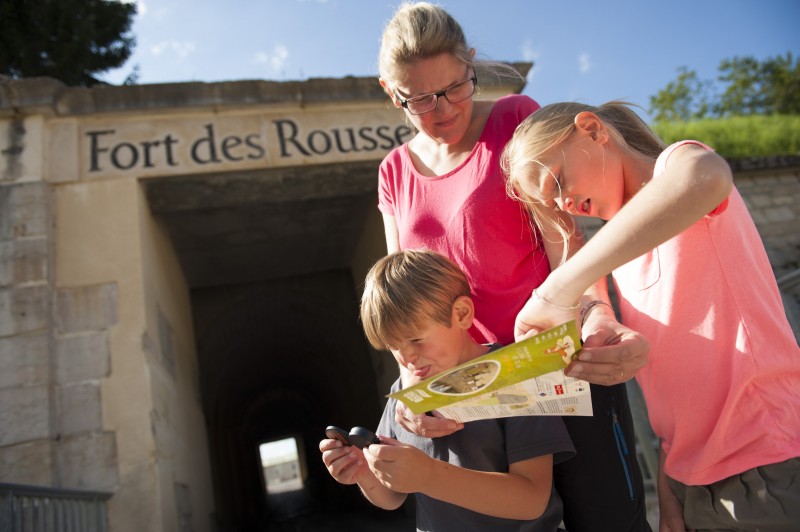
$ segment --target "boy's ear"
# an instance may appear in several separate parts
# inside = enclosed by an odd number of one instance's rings
[[[596,114],[589,111],[582,111],[575,116],[574,123],[577,130],[583,134],[589,136],[594,140],[599,140],[601,143],[605,143],[608,139],[608,135],[605,126]]]
[[[379,78],[379,82],[384,91],[391,100],[396,107],[401,107],[401,105],[397,99],[396,93],[390,88],[388,83],[383,78]]]
[[[467,296],[459,296],[455,301],[453,305],[453,321],[460,327],[464,329],[469,329],[472,325],[474,317],[474,304],[471,297]]]

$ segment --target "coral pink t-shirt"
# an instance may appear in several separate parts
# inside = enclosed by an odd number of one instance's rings
[[[382,213],[393,216],[398,226],[400,249],[426,248],[436,251],[450,258],[465,272],[472,288],[476,317],[472,332],[477,341],[484,343],[512,343],[514,319],[532,292],[546,277],[551,270],[540,240],[533,231],[530,219],[523,205],[508,197],[499,160],[503,149],[519,123],[540,106],[528,96],[512,95],[501,98],[495,103],[479,140],[465,161],[449,173],[434,177],[427,177],[417,172],[410,158],[407,145],[400,146],[388,154],[380,166],[379,185],[379,208]]]
[[[648,364],[636,375],[645,395],[650,421],[666,452],[666,475],[687,485],[705,485],[753,468],[800,456],[800,350],[785,315],[775,278],[758,232],[736,188],[718,208],[685,231],[646,254],[612,272],[618,290],[623,323],[645,335],[652,345]],[[657,160],[654,179],[664,172],[668,158],[675,148],[688,142],[710,148],[692,140],[671,145]]]

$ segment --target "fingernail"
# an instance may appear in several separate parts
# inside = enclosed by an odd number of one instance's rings
[[[591,353],[586,352],[582,352],[578,357],[579,360],[586,361],[591,361],[591,357],[592,359]]]
[[[570,374],[574,374],[579,373],[583,371],[583,367],[582,364],[578,363],[576,364],[575,364],[570,372]]]

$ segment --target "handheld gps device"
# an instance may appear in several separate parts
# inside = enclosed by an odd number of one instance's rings
[[[381,444],[380,440],[373,432],[366,428],[357,426],[352,428],[349,433],[345,430],[336,426],[328,426],[325,430],[326,436],[331,439],[335,439],[340,441],[345,445],[351,445],[361,449],[371,444]]]

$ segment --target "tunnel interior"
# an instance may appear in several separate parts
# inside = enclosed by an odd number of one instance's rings
[[[192,176],[144,181],[144,188],[151,212],[166,227],[190,288],[198,360],[200,393],[207,429],[215,506],[213,519],[217,530],[289,530],[287,523],[308,519],[333,523],[342,512],[353,512],[375,520],[399,518],[371,507],[355,487],[338,485],[325,470],[317,447],[327,425],[377,427],[385,391],[376,383],[376,357],[387,356],[369,349],[358,320],[359,285],[354,278],[353,260],[362,245],[366,224],[376,222],[368,211],[376,208],[377,162],[266,170],[244,174]],[[301,489],[268,496],[259,450],[260,443],[291,437],[297,442]],[[386,251],[376,246],[375,259]],[[321,529],[337,530],[332,524]]]

